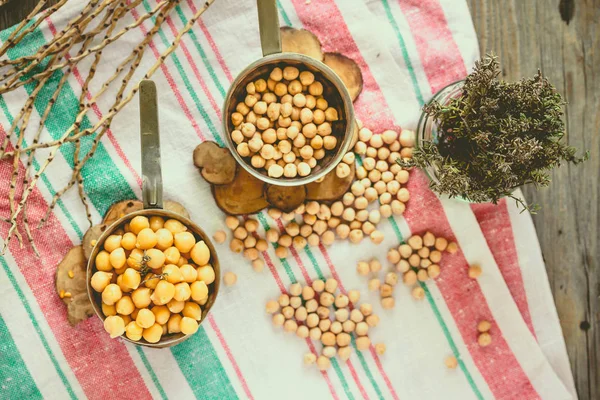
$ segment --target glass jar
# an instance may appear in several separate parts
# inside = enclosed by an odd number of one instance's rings
[[[419,147],[425,142],[429,142],[438,143],[441,133],[438,125],[432,116],[423,110],[418,123],[416,135],[416,146]],[[450,100],[461,96],[463,91],[464,80],[459,80],[448,85],[437,92],[429,102],[436,101],[443,105],[449,104]],[[438,165],[430,164],[422,168],[429,179],[435,183],[439,183],[438,174]],[[458,196],[452,198],[463,202],[474,203],[474,202],[465,197]]]

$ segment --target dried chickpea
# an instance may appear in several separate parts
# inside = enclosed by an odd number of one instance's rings
[[[428,280],[429,276],[427,272],[427,270],[422,269],[417,272],[417,278],[420,282],[424,282]]]
[[[230,271],[227,271],[223,276],[223,281],[226,286],[233,286],[237,281],[237,275],[234,273]]]
[[[468,270],[468,274],[469,278],[473,279],[477,279],[482,273],[482,270],[480,266],[478,265],[471,265]]]
[[[336,233],[339,238],[344,239],[348,238],[350,233],[350,229],[348,225],[344,224],[341,224],[336,227]]]
[[[411,286],[415,284],[417,281],[417,273],[412,270],[408,270],[410,271],[405,272],[403,276],[403,282],[407,285]]]
[[[479,322],[477,326],[477,330],[481,333],[488,332],[491,328],[491,324],[490,322],[486,320],[483,320]]]
[[[423,288],[421,286],[417,286],[413,288],[411,292],[412,297],[416,299],[417,300],[421,300],[425,297],[425,293]]]
[[[240,223],[237,217],[233,216],[227,216],[225,220],[225,223],[227,227],[231,230],[232,230],[236,229],[239,225]]]
[[[458,247],[457,243],[453,242],[452,242],[447,245],[446,250],[448,253],[453,254],[457,252],[458,251]]]
[[[362,230],[358,229],[353,229],[349,234],[350,241],[355,244],[360,242],[363,238],[363,234]]]
[[[490,345],[492,341],[492,337],[491,336],[488,332],[483,332],[485,333],[480,333],[480,335],[478,337],[478,343],[481,347],[485,347]]]

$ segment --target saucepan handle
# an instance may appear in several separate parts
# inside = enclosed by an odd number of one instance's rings
[[[142,171],[142,192],[144,209],[150,209],[163,208],[163,191],[161,165],[160,143],[157,98],[157,91],[155,83],[150,80],[143,80],[140,85],[140,128]]]
[[[279,53],[282,51],[281,46],[280,30],[276,0],[257,0],[258,14],[260,34],[263,56]]]

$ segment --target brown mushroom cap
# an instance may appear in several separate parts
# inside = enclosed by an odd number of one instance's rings
[[[73,326],[93,315],[94,313],[92,305],[88,297],[86,287],[86,269],[87,261],[84,255],[82,246],[77,246],[70,249],[59,265],[57,267],[55,279],[55,286],[58,295],[62,291],[70,293],[70,297],[63,297],[63,302],[67,304],[67,314],[69,323]],[[73,278],[69,277],[70,270],[73,274]]]
[[[323,62],[327,65],[340,77],[347,89],[353,101],[358,97],[362,90],[363,86],[363,80],[360,68],[355,61],[339,53],[325,53],[324,55]]]
[[[82,241],[82,246],[85,259],[88,260],[90,256],[93,249],[92,241],[98,239],[106,229],[109,226],[105,224],[100,224],[91,227],[85,234]]]
[[[239,215],[256,213],[269,205],[264,195],[264,183],[251,175],[242,168],[238,168],[235,178],[230,184],[222,185],[212,185],[212,192],[218,207],[226,213],[232,215]]]
[[[193,154],[194,165],[200,169],[201,174],[206,181],[213,184],[227,184],[232,182],[235,177],[237,165],[233,157],[228,149],[219,147],[215,142],[209,141],[205,141],[196,147]]]
[[[335,169],[326,175],[324,179],[319,183],[315,182],[306,185],[307,193],[306,198],[307,200],[328,201],[335,201],[342,197],[349,189],[354,181],[355,173],[355,166],[353,163],[350,167],[350,172],[348,176],[344,178],[340,178],[336,175],[336,171]]]
[[[68,318],[69,323],[73,326],[77,325],[80,322],[88,318],[94,314],[94,310],[92,305],[86,293],[81,293],[69,299],[70,301],[67,306]]]
[[[107,212],[102,222],[106,225],[109,226],[123,216],[139,210],[143,210],[143,203],[136,199],[132,200],[126,200],[118,202],[112,205]]]
[[[190,215],[187,209],[181,204],[175,201],[171,200],[167,200],[163,201],[163,209],[170,211],[171,211],[184,217],[189,219]]]
[[[306,186],[300,186],[294,187],[284,186],[268,185],[265,192],[266,199],[269,204],[274,207],[285,212],[291,212],[304,202],[306,198]]]
[[[280,28],[281,38],[282,52],[293,52],[306,55],[321,61],[323,58],[320,40],[310,31],[303,29],[297,29],[285,26]]]

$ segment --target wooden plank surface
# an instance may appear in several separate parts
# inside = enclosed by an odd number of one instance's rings
[[[580,399],[591,400],[600,399],[600,267],[600,216],[599,211],[600,191],[600,62],[600,0],[468,0],[482,52],[494,51],[501,59],[505,79],[513,80],[533,75],[539,67],[569,103],[566,107],[566,119],[569,144],[590,150],[591,159],[581,166],[563,166],[553,173],[551,187],[537,191],[529,187],[524,189],[527,200],[541,204],[542,209],[534,218],[565,339]]]
[[[543,208],[534,218],[564,334],[579,396],[583,400],[600,399],[600,240],[600,215],[599,211],[600,191],[600,62],[600,0],[467,0],[472,14],[482,53],[493,50],[502,60],[504,78],[512,80],[533,75],[539,68],[557,87],[569,103],[566,108],[568,133],[568,140],[571,145],[590,150],[592,158],[582,166],[564,166],[553,173],[553,182],[548,189],[523,188],[528,201],[539,203]],[[0,8],[0,30],[19,22],[36,4],[38,0],[13,0]]]

